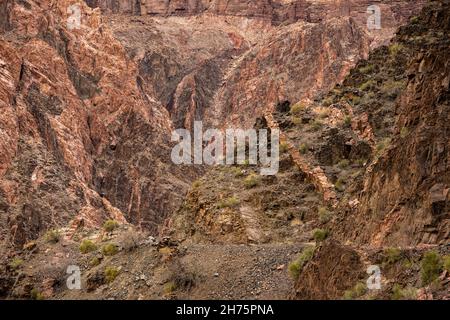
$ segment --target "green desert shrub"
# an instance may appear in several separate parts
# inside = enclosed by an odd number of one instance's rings
[[[120,271],[118,268],[111,266],[107,266],[104,271],[104,275],[106,283],[110,283],[114,281],[118,275],[119,275]]]
[[[400,132],[400,134],[401,138],[405,138],[409,133],[409,129],[405,127],[403,127]]]
[[[435,251],[430,251],[425,253],[421,262],[421,276],[423,284],[427,285],[431,283],[437,279],[442,269],[442,260],[440,255]]]
[[[245,174],[244,173],[241,168],[237,167],[232,167],[230,170],[231,173],[236,177],[241,177]]]
[[[342,169],[344,169],[348,167],[350,163],[351,162],[347,159],[343,159],[338,163],[338,167]]]
[[[118,251],[118,246],[112,243],[107,243],[109,244],[104,245],[102,249],[102,253],[106,256],[111,256],[115,255]]]
[[[86,239],[82,241],[79,248],[81,253],[85,254],[93,251],[97,250],[97,245],[90,240]]]
[[[332,217],[332,215],[328,208],[324,207],[320,207],[318,211],[319,221],[322,223],[326,223],[330,221]]]
[[[392,44],[389,48],[389,51],[390,55],[394,57],[398,55],[404,48],[402,44],[394,43],[396,44]]]
[[[308,152],[309,148],[308,144],[307,143],[304,143],[300,144],[299,148],[299,152],[302,154],[306,154]]]
[[[387,148],[388,148],[391,142],[391,140],[390,138],[386,138],[378,142],[378,143],[376,147],[377,153],[380,154]]]
[[[193,182],[192,187],[195,189],[199,188],[202,184],[201,180],[197,180]]]
[[[448,272],[446,273],[450,273],[450,255],[446,255],[445,257],[444,255],[443,261],[444,261],[443,265],[444,269]]]
[[[24,261],[21,259],[16,257],[14,258],[10,261],[9,266],[12,270],[16,270],[20,268],[23,264]]]
[[[401,260],[401,250],[397,248],[386,248],[383,253],[384,257],[383,259],[383,263],[386,265],[391,265]]]
[[[335,185],[336,190],[341,191],[339,192],[343,192],[345,190],[345,186],[346,182],[344,178],[343,177],[339,177],[335,183],[334,185]]]
[[[417,297],[417,289],[410,287],[402,288],[399,284],[395,284],[393,287],[391,297],[392,300],[415,300]]]
[[[325,240],[328,236],[328,230],[322,229],[315,229],[313,232],[313,238],[316,242],[320,242]]]
[[[45,235],[45,240],[50,243],[55,243],[59,242],[61,235],[59,231],[55,229],[54,229],[47,231],[47,233]]]
[[[323,126],[323,122],[317,119],[316,119],[311,123],[311,127],[313,131],[316,131],[320,130]]]
[[[177,290],[177,287],[175,282],[174,281],[170,281],[164,284],[164,293],[166,294],[170,294]]]
[[[286,153],[288,151],[289,147],[290,146],[286,143],[284,142],[279,145],[279,150],[280,154]]]
[[[291,106],[290,112],[292,113],[290,114],[296,115],[300,114],[304,109],[305,111],[306,105],[302,103],[296,103],[295,105]]]
[[[314,254],[315,248],[310,246],[305,248],[297,259],[290,264],[288,268],[289,272],[293,279],[297,280],[299,276],[301,272],[301,271],[308,261],[312,258]]]
[[[374,87],[376,83],[372,80],[369,80],[361,84],[359,88],[361,91],[365,91],[369,89]]]
[[[116,221],[111,219],[104,222],[103,229],[108,232],[111,232],[119,227],[119,223]]]
[[[406,84],[402,81],[396,81],[391,79],[389,80],[384,82],[380,89],[382,94],[393,99],[397,97],[401,92],[405,85]]]
[[[358,282],[352,289],[348,290],[345,291],[344,294],[343,298],[346,300],[351,300],[356,299],[364,295],[367,291],[367,285],[363,282]]]
[[[34,288],[33,288],[30,293],[30,296],[32,300],[44,300],[44,296],[43,295],[38,289]]]
[[[352,121],[352,117],[348,115],[344,117],[344,122],[343,120],[344,126],[349,127],[351,126]]]
[[[238,206],[240,202],[236,197],[233,196],[222,200],[218,203],[218,208],[230,208]]]
[[[291,121],[294,125],[299,126],[300,126],[302,122],[302,118],[297,116],[292,116],[291,119]]]
[[[373,72],[375,68],[373,64],[369,64],[363,67],[359,68],[359,71],[363,74],[368,74]]]
[[[418,16],[414,16],[410,18],[410,22],[413,24],[417,24],[420,20]]]
[[[98,257],[94,257],[89,261],[89,265],[92,267],[98,266],[101,262],[100,258]]]
[[[256,187],[260,182],[260,177],[257,175],[253,173],[252,173],[244,179],[244,186],[249,189],[252,188]]]
[[[333,105],[334,99],[332,96],[330,96],[326,98],[322,101],[323,106],[326,106],[327,107],[331,105],[332,103]]]

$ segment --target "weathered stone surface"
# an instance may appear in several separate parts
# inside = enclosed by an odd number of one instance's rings
[[[447,244],[449,237],[450,200],[449,191],[450,184],[449,165],[450,150],[448,142],[449,122],[449,82],[450,66],[448,57],[450,4],[446,2],[436,2],[426,8],[417,20],[400,30],[395,42],[397,47],[407,48],[409,60],[399,65],[404,77],[408,78],[406,89],[401,94],[394,107],[388,112],[382,105],[374,107],[372,111],[380,110],[391,117],[389,123],[373,113],[370,121],[373,127],[377,126],[377,136],[382,130],[378,129],[387,124],[391,127],[388,131],[389,139],[386,148],[367,170],[361,183],[354,192],[355,198],[359,203],[356,209],[345,209],[345,215],[338,219],[335,229],[340,239],[350,239],[357,242],[377,246],[389,245],[412,246],[420,244]],[[386,57],[390,52],[378,52]]]
[[[84,226],[100,226],[107,216],[120,220],[152,225],[154,233],[159,222],[177,203],[169,194],[182,197],[185,179],[189,179],[189,173],[177,168],[181,179],[165,174],[161,175],[167,184],[166,191],[163,182],[155,184],[155,176],[167,171],[171,164],[169,155],[154,147],[160,144],[169,149],[171,124],[167,111],[155,102],[147,100],[136,83],[138,66],[127,58],[125,50],[103,23],[99,11],[81,5],[82,21],[81,27],[71,30],[66,23],[70,13],[66,10],[75,1],[59,1],[55,4],[43,1],[12,2],[1,14],[8,17],[10,32],[0,37],[0,79],[2,140],[1,144],[1,198],[2,240],[19,245],[38,236],[51,226],[66,226],[71,219],[82,220]],[[107,161],[112,154],[119,154],[122,160],[115,156],[112,164]],[[136,173],[135,166],[146,172]],[[120,210],[111,209],[109,201]],[[148,190],[148,183],[157,189]],[[122,177],[119,187],[117,177]]]

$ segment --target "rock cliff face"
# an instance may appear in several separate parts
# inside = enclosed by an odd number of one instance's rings
[[[97,227],[108,215],[153,229],[178,202],[171,196],[180,197],[185,186],[182,178],[176,178],[177,172],[188,180],[189,173],[176,167],[170,170],[170,134],[172,125],[166,110],[143,93],[137,82],[138,66],[127,58],[125,50],[103,23],[99,11],[93,11],[86,6],[81,8],[83,22],[80,29],[69,30],[67,24],[69,1],[55,4],[45,1],[9,2],[2,12],[9,22],[4,28],[1,40],[1,84],[2,101],[1,178],[2,240],[20,245],[36,237],[51,226],[68,227],[71,223]]]
[[[448,164],[449,150],[447,141],[448,123],[449,64],[444,48],[448,45],[448,4],[443,7],[431,7],[411,24],[400,30],[390,51],[378,50],[366,64],[375,66],[383,60],[385,68],[397,69],[397,81],[374,86],[369,92],[380,92],[386,94],[386,103],[374,106],[369,115],[369,121],[374,129],[376,140],[380,141],[377,147],[385,147],[379,157],[367,170],[362,182],[357,188],[362,188],[357,197],[359,203],[343,221],[339,221],[338,230],[346,230],[344,238],[353,238],[358,241],[375,245],[398,245],[409,246],[421,243],[433,244],[449,242],[449,168]],[[389,98],[393,91],[400,89],[400,93],[394,104],[389,107]],[[382,68],[375,67],[370,76],[374,80],[384,72]],[[387,62],[386,56],[398,55],[396,62]],[[400,62],[403,57],[409,57],[406,61]],[[395,121],[390,121],[389,117],[394,117]],[[388,127],[388,132],[381,127]],[[396,54],[395,48],[400,49]]]
[[[296,282],[293,297],[297,299],[334,299],[346,296],[350,298],[361,298],[370,295],[364,284],[364,271],[371,265],[379,265],[383,280],[381,293],[385,298],[410,299],[446,299],[448,295],[448,272],[442,265],[442,256],[448,257],[450,209],[449,188],[450,183],[448,135],[450,74],[448,52],[449,36],[450,1],[431,2],[421,14],[400,30],[389,48],[381,48],[372,53],[367,61],[363,61],[354,69],[343,83],[319,103],[329,100],[332,108],[346,105],[354,111],[350,127],[355,131],[365,130],[367,142],[373,141],[373,156],[367,160],[365,165],[352,175],[353,181],[346,181],[344,171],[355,170],[355,164],[339,173],[341,186],[336,185],[337,192],[345,190],[345,194],[336,209],[336,216],[326,226],[331,233],[331,237],[342,242],[328,241],[321,246],[303,270]],[[424,275],[424,257],[428,255],[436,256],[434,274],[431,278]],[[329,273],[327,258],[341,261],[339,269]],[[421,276],[415,272],[420,261],[422,265]],[[352,95],[361,90],[362,94],[358,98]],[[359,276],[348,276],[359,269]],[[407,287],[413,293],[406,296]],[[335,276],[341,272],[338,282]]]
[[[239,1],[209,0],[187,1],[133,1],[85,0],[86,4],[71,0],[4,0],[0,5],[0,248],[0,296],[29,297],[33,286],[43,289],[47,298],[103,297],[101,286],[106,286],[103,269],[111,262],[130,265],[133,272],[142,272],[152,262],[145,290],[134,284],[135,277],[124,273],[111,288],[121,298],[160,298],[164,283],[177,283],[179,297],[255,298],[287,298],[339,298],[364,277],[367,264],[383,262],[385,246],[401,245],[412,264],[418,265],[425,250],[415,246],[434,245],[442,255],[449,253],[443,246],[449,238],[448,100],[449,96],[448,33],[449,20],[448,1],[433,4],[400,31],[391,45],[377,48],[388,43],[397,28],[420,11],[424,1],[375,2],[381,9],[382,30],[367,30],[369,1]],[[208,168],[174,165],[170,158],[172,146],[171,133],[175,128],[191,128],[194,120],[203,120],[206,126],[265,126],[282,129],[280,173],[272,177],[257,177],[257,167],[248,165]],[[70,292],[61,287],[61,271],[69,264],[89,265],[94,257],[98,263],[83,270],[84,291]],[[294,282],[288,277],[284,265],[314,239],[318,244]],[[120,252],[113,261],[97,252],[80,254],[81,239],[88,238],[100,246],[115,242]],[[54,255],[51,265],[28,268],[16,286],[13,280],[21,266],[12,267],[11,259],[20,258],[29,267]],[[112,231],[100,231],[106,219],[118,220],[120,227]],[[333,239],[322,244],[312,233],[316,228]],[[246,285],[239,289],[229,287],[229,274]],[[49,230],[56,230],[61,237],[54,243],[47,240]],[[226,275],[210,276],[211,267],[226,271]],[[400,278],[393,270],[387,277],[390,284]],[[336,273],[329,265],[336,260],[342,261]],[[422,286],[415,268],[413,281],[415,286]],[[211,282],[224,289],[215,293]],[[386,298],[387,290],[376,296]]]

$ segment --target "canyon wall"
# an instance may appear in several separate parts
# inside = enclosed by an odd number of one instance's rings
[[[173,128],[190,127],[193,121],[202,119],[215,126],[228,123],[250,125],[267,107],[285,99],[294,101],[328,89],[341,79],[358,59],[366,56],[371,45],[380,43],[362,29],[366,18],[334,17],[349,9],[346,3],[282,2],[169,1],[163,2],[149,1],[144,4],[153,18],[133,16],[144,3],[135,1],[86,1],[89,6],[103,8],[104,12],[131,13],[104,17],[98,8],[81,5],[81,26],[74,28],[67,23],[75,17],[71,6],[77,1],[17,1],[7,0],[0,7],[1,24],[0,51],[1,136],[0,197],[1,241],[19,246],[41,235],[50,227],[97,227],[108,217],[132,223],[156,234],[160,225],[181,203],[190,183],[197,177],[201,168],[175,166],[170,159],[171,142],[170,135]],[[419,2],[396,1],[386,7],[393,24],[398,25],[421,6]],[[295,22],[307,11],[305,20],[283,26],[276,26],[280,21]],[[365,5],[361,4],[358,10],[361,17],[367,15]],[[205,11],[208,15],[190,16]],[[388,32],[380,38],[386,41]]]
[[[80,28],[71,30],[67,23],[70,12],[66,9],[76,1],[59,1],[55,3],[36,1],[9,2],[0,15],[7,17],[9,32],[0,35],[0,62],[1,126],[0,211],[2,244],[21,245],[37,237],[51,227],[99,227],[108,216],[123,222],[127,221],[156,232],[158,225],[177,204],[192,177],[189,170],[173,165],[170,159],[170,136],[172,125],[166,109],[142,92],[136,80],[138,66],[128,59],[124,49],[103,22],[99,11],[82,6],[83,23]]]

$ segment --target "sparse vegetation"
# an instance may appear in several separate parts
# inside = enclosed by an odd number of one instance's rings
[[[44,296],[43,295],[38,289],[34,288],[33,288],[30,293],[30,296],[32,300],[44,300]]]
[[[361,159],[356,160],[356,164],[360,167],[363,167],[366,163],[368,160],[363,158],[359,158]]]
[[[414,16],[410,18],[410,22],[413,24],[417,24],[420,20],[418,16]]]
[[[358,282],[353,288],[344,292],[344,297],[343,295],[344,300],[351,300],[359,298],[364,295],[367,291],[367,285],[363,282]]]
[[[104,271],[104,275],[106,283],[110,283],[114,281],[118,275],[119,275],[120,271],[118,268],[111,266],[107,266]]]
[[[24,261],[21,259],[16,257],[14,258],[10,261],[9,266],[12,270],[17,270],[22,266]]]
[[[339,177],[335,183],[334,185],[335,185],[336,190],[341,191],[339,192],[343,192],[345,190],[345,186],[346,182],[344,178],[343,177]]]
[[[446,255],[445,257],[444,255],[443,261],[444,261],[443,265],[444,269],[445,270],[448,272],[446,273],[450,273],[450,255]]]
[[[297,115],[303,112],[304,109],[305,111],[306,105],[302,103],[296,103],[295,105],[291,106],[290,112],[294,115]]]
[[[202,184],[201,180],[197,180],[193,182],[192,186],[194,189],[198,189]]]
[[[404,48],[402,44],[397,43],[393,43],[389,48],[389,52],[392,57],[394,57],[398,55]]]
[[[382,154],[387,147],[389,147],[391,140],[390,138],[385,138],[377,144],[376,148],[378,155]]]
[[[324,207],[320,207],[318,211],[319,221],[322,223],[326,223],[330,221],[332,217],[332,215],[328,208]]]
[[[100,264],[101,260],[97,257],[93,257],[89,262],[89,265],[92,267],[98,266]]]
[[[302,154],[306,154],[308,152],[309,148],[308,144],[304,143],[302,143],[299,148],[299,152]]]
[[[313,238],[316,242],[320,242],[325,240],[328,236],[329,233],[328,230],[322,229],[315,229],[313,232]]]
[[[350,163],[351,162],[347,159],[343,159],[338,163],[338,167],[342,169],[344,169],[348,167]]]
[[[364,74],[368,74],[373,72],[375,68],[373,64],[369,64],[365,66],[360,68],[359,71],[360,73]]]
[[[300,126],[302,122],[302,118],[301,117],[293,116],[291,117],[291,121],[294,125],[299,126]]]
[[[240,177],[244,175],[244,173],[241,168],[237,167],[231,167],[230,172],[236,177]]]
[[[415,300],[417,297],[417,289],[410,287],[402,288],[398,283],[393,286],[391,298],[393,300]]]
[[[219,209],[224,208],[230,208],[238,206],[240,202],[236,197],[233,196],[226,199],[219,201],[218,205],[217,205]]]
[[[350,102],[351,101],[354,106],[355,104],[355,106],[360,104],[361,100],[361,98],[360,97],[356,95],[352,95],[350,98]]]
[[[82,241],[79,248],[81,253],[85,254],[93,251],[97,250],[97,246],[90,240],[86,239]]]
[[[290,264],[288,268],[289,272],[293,279],[297,280],[299,276],[301,272],[301,271],[308,261],[313,257],[315,249],[315,247],[308,247],[304,249],[303,250],[301,254],[295,261]]]
[[[409,129],[405,127],[403,127],[400,132],[400,134],[401,138],[405,138],[409,133]]]
[[[351,126],[352,120],[351,116],[349,115],[348,115],[344,117],[344,122],[343,120],[344,126],[349,127]]]
[[[321,121],[317,119],[315,119],[311,124],[311,128],[315,131],[316,131],[320,130],[323,126],[323,125],[322,121]]]
[[[55,229],[54,229],[47,231],[47,233],[45,235],[45,240],[50,243],[54,243],[52,244],[59,242],[61,235],[59,231]]]
[[[322,104],[326,107],[327,107],[333,104],[334,100],[332,96],[330,96],[328,97],[322,101]]]
[[[170,281],[164,284],[164,293],[167,295],[172,294],[175,290],[176,292],[177,287],[174,281]]]
[[[404,82],[400,81],[397,81],[390,79],[389,80],[384,82],[380,90],[384,95],[394,99],[399,95],[402,90],[404,86]]]
[[[36,241],[30,241],[26,243],[23,246],[23,250],[30,251],[34,250],[37,246],[37,245]]]
[[[113,220],[108,220],[104,222],[103,229],[108,232],[111,232],[119,227],[119,223],[117,221]]]
[[[442,269],[442,260],[440,255],[435,251],[430,251],[425,253],[421,262],[421,273],[422,281],[423,285],[428,285],[437,279]]]
[[[376,84],[375,81],[371,80],[369,80],[360,85],[360,88],[359,86],[360,91],[365,91],[371,88]]]
[[[384,257],[383,260],[383,264],[387,265],[391,265],[401,260],[401,250],[397,248],[386,248],[383,253]]]
[[[260,178],[257,174],[253,173],[252,173],[244,179],[244,186],[249,189],[252,188],[256,187],[260,182]]]
[[[289,145],[287,143],[283,142],[284,143],[280,143],[279,148],[280,155],[281,154],[286,153],[288,151],[289,147]]]
[[[102,249],[102,253],[106,256],[111,256],[115,255],[118,251],[118,246],[114,244],[110,243],[107,243],[109,244],[104,245]]]

